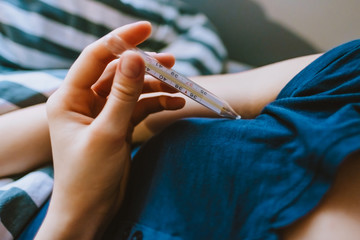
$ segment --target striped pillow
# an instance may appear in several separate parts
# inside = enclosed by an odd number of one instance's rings
[[[186,75],[213,74],[221,72],[226,54],[224,46],[207,18],[202,14],[175,0],[72,0],[40,0],[36,1],[14,0],[0,0],[0,65],[16,69],[25,69],[29,70],[40,69],[68,68],[84,47],[110,31],[122,25],[141,20],[150,20],[153,24],[153,34],[141,47],[151,51],[163,51],[173,53],[177,59],[175,69]]]
[[[53,70],[57,69],[68,69],[84,47],[119,26],[140,20],[150,20],[153,24],[153,32],[149,40],[141,45],[144,50],[173,53],[177,59],[174,69],[187,75],[219,74],[223,69],[226,52],[224,46],[207,18],[202,14],[175,0],[40,0],[36,1],[16,0],[0,0],[0,114],[22,107],[28,106],[45,101],[48,95],[59,85],[59,81],[65,76],[66,70]],[[9,70],[22,70],[16,73],[8,73]],[[52,83],[52,89],[47,88]],[[45,85],[46,80],[50,82]]]
[[[53,183],[53,169],[50,167],[45,167],[27,174],[20,178],[17,176],[13,178],[0,179],[0,240],[12,240],[19,236],[19,235],[26,225],[34,216],[34,215],[39,209],[48,199],[52,191]]]
[[[3,72],[0,76],[0,115],[11,111],[41,103],[46,102],[47,98],[59,87],[67,72],[67,70],[60,70],[26,71],[21,71]]]

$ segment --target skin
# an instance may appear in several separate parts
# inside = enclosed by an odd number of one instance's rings
[[[4,137],[0,137],[0,177],[5,177],[9,175],[25,172],[51,161],[51,147],[46,113],[44,104],[42,104],[11,112],[0,116],[0,131]]]
[[[30,170],[53,159],[55,173],[53,194],[47,215],[35,239],[96,239],[100,238],[111,217],[119,208],[122,201],[130,165],[130,145],[132,141],[144,141],[177,119],[191,116],[216,117],[213,113],[198,104],[186,99],[186,105],[182,98],[174,98],[157,94],[150,96],[139,97],[141,93],[171,92],[173,91],[151,78],[144,79],[144,61],[135,53],[126,51],[118,61],[105,46],[102,39],[86,48],[74,64],[60,89],[50,97],[45,110],[44,104],[4,115],[0,117],[0,131],[6,133],[7,139],[0,139],[0,152],[1,176]],[[279,232],[284,239],[356,239],[360,234],[358,226],[360,221],[360,194],[358,194],[360,163],[360,153],[355,153],[347,158],[339,170],[333,186],[320,203],[312,212]],[[274,100],[284,86],[300,71],[319,56],[313,55],[289,60],[241,73],[193,78],[196,82],[228,101],[243,118],[255,118],[266,104]],[[140,22],[119,28],[114,32],[128,43],[135,46],[147,38],[151,30],[150,23]],[[173,66],[174,60],[170,55],[155,55],[162,64],[169,67]],[[165,109],[180,109],[185,104],[183,109],[173,112],[168,111],[154,114]],[[21,138],[16,132],[22,132]],[[21,146],[22,152],[16,151]]]
[[[244,72],[232,74],[194,77],[193,80],[212,92],[226,100],[243,118],[253,118],[257,116],[264,107],[267,104],[274,100],[285,85],[300,71],[320,55],[310,55],[276,63]],[[52,158],[50,140],[46,114],[45,105],[44,104],[31,107],[0,116],[0,132],[10,134],[5,134],[7,138],[0,138],[0,166],[0,177],[22,172],[27,171],[45,163],[50,162]],[[146,119],[136,126],[133,135],[133,142],[137,143],[145,141],[178,119],[188,117],[218,117],[206,108],[189,99],[185,98],[186,103],[183,109],[175,111],[165,111],[158,113],[149,115]],[[103,73],[99,80],[92,88],[99,92],[100,95],[107,95],[111,85],[111,81],[105,81],[114,75],[116,62],[107,67],[107,71]],[[144,88],[144,92],[165,91],[171,91],[171,89],[167,88],[158,81],[148,76]],[[145,115],[152,113],[148,105],[145,109],[144,104],[140,104],[142,114]],[[165,106],[169,99],[162,96],[159,99],[161,106]],[[159,55],[156,57],[161,60],[166,60],[166,55]],[[149,98],[142,98],[142,101],[148,102]],[[98,87],[103,84],[103,88]],[[167,107],[171,107],[169,102]],[[22,120],[27,118],[27,122]],[[22,148],[22,152],[17,150]],[[151,85],[153,89],[149,89]]]
[[[54,187],[48,213],[35,239],[99,239],[110,218],[119,208],[122,201],[127,180],[130,164],[131,133],[135,125],[143,119],[148,113],[170,108],[181,108],[185,102],[180,98],[156,97],[146,101],[137,101],[143,91],[152,90],[160,86],[149,82],[144,85],[144,63],[142,58],[134,52],[125,52],[116,63],[114,67],[108,64],[116,58],[105,46],[105,40],[100,40],[86,48],[71,68],[62,86],[49,99],[47,105],[47,112],[50,134],[54,167]],[[115,33],[131,45],[136,45],[147,38],[152,28],[148,22],[141,22],[116,29]],[[171,66],[174,62],[172,57],[166,56],[160,61],[167,66]],[[115,69],[115,73],[111,73],[111,69]]]
[[[283,229],[281,232],[283,239],[288,240],[321,240],[325,239],[330,240],[340,240],[338,239],[354,240],[358,239],[360,235],[359,222],[360,224],[360,195],[359,191],[360,177],[359,173],[360,169],[360,152],[351,155],[344,161],[338,172],[334,183],[329,191],[324,197],[318,206],[311,212],[298,221]]]
[[[191,78],[196,82],[210,91],[227,101],[233,108],[243,118],[249,119],[254,118],[259,115],[261,111],[266,105],[275,100],[277,96],[285,85],[298,73],[320,55],[315,55],[305,56],[276,63],[244,72],[230,74],[207,76],[202,76]],[[184,108],[174,112],[163,112],[151,115],[142,122],[135,130],[133,140],[136,142],[141,142],[146,140],[170,124],[178,119],[188,117],[219,117],[209,110],[190,99],[186,98],[186,103]]]
[[[41,104],[0,115],[0,131],[4,137],[0,139],[0,177],[5,177],[11,175],[28,171],[52,161],[52,155],[47,115],[46,113],[45,104]],[[165,110],[175,110],[181,108],[184,104],[184,100],[177,97],[169,97],[159,94],[155,98],[142,98],[136,105],[136,109],[134,112],[134,126],[148,115],[155,112]],[[91,86],[91,90],[95,92],[98,96],[97,101],[102,102],[96,106],[96,111],[100,111],[110,91],[118,62],[112,54],[106,49],[108,55],[106,59],[101,59],[101,68],[105,68],[97,81]],[[163,92],[174,93],[175,90],[150,77],[146,76],[144,84],[142,85],[143,93]],[[76,63],[72,68],[73,73],[75,68],[79,71],[84,71],[84,67],[91,69],[98,68],[93,66],[77,66],[87,61],[100,56],[92,56],[97,53],[92,44],[87,48]],[[170,54],[153,54],[164,66],[171,67],[174,63],[175,59]],[[147,23],[142,22],[138,25],[147,25],[138,31],[144,35],[138,35],[144,38],[142,41],[150,34],[151,26]],[[130,42],[132,40],[134,45],[141,41],[137,39],[132,39],[131,31],[127,29],[131,26],[125,26],[121,32],[128,33],[123,37],[128,37]],[[79,96],[74,102],[78,102],[80,95]],[[72,74],[69,74],[68,80]]]

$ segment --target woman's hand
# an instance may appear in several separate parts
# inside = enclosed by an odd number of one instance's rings
[[[144,82],[144,63],[142,58],[134,52],[124,52],[118,61],[115,57],[106,47],[106,38],[102,38],[85,49],[71,68],[63,84],[58,91],[51,96],[47,104],[47,109],[54,163],[54,188],[49,210],[44,222],[37,235],[37,239],[91,239],[101,236],[102,231],[119,208],[123,197],[130,165],[130,151],[131,137],[134,126],[151,113],[167,109],[179,109],[185,104],[183,99],[164,96],[143,99],[138,101],[141,92],[166,91],[170,90],[159,82],[150,79]],[[147,22],[140,22],[119,28],[113,32],[130,45],[134,46],[145,40],[151,32],[151,25]],[[155,56],[165,66],[171,67],[175,61],[171,55],[161,54]]]

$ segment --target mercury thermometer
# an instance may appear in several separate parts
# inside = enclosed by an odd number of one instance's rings
[[[110,34],[106,36],[105,43],[107,47],[113,54],[118,56],[121,53],[126,50],[132,50],[140,54],[144,60],[145,64],[145,72],[150,75],[176,89],[180,92],[186,96],[211,110],[221,116],[226,118],[235,119],[239,119],[241,118],[232,108],[226,101],[220,98],[215,95],[183,75],[172,69],[170,69],[164,66],[155,59],[140,49],[129,45],[119,37],[114,34]]]

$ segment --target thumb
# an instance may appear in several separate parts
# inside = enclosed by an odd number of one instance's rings
[[[120,129],[118,128],[127,128],[134,110],[136,104],[141,93],[144,80],[145,65],[141,56],[134,52],[128,51],[123,53],[118,64],[108,99],[102,111],[98,117],[97,120],[110,127],[115,131]]]

